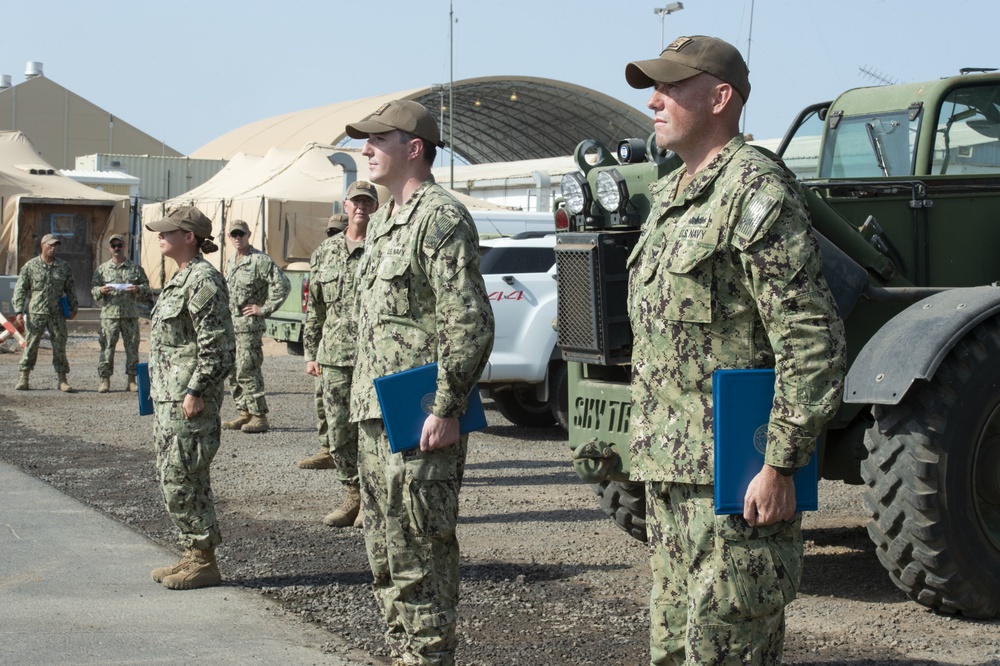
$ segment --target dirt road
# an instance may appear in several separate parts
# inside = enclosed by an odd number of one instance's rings
[[[525,430],[506,423],[487,401],[489,429],[473,435],[461,501],[462,590],[459,663],[478,666],[637,665],[648,662],[646,599],[650,583],[645,546],[625,534],[600,512],[590,488],[576,480],[562,435],[557,429]],[[304,374],[302,359],[285,355],[280,345],[268,345],[264,368],[273,430],[261,436],[226,431],[212,473],[225,542],[219,551],[221,569],[229,584],[259,589],[280,612],[329,630],[328,651],[355,657],[360,663],[387,664],[379,613],[369,590],[370,578],[360,529],[328,529],[319,521],[342,496],[331,472],[298,470],[294,462],[317,449],[313,427],[312,379]],[[1000,664],[1000,622],[971,621],[936,615],[909,601],[892,585],[878,563],[864,528],[864,515],[857,489],[823,482],[820,511],[806,516],[806,562],[801,596],[789,608],[785,664]],[[18,355],[0,353],[0,457],[160,542],[173,545],[174,532],[161,505],[155,480],[150,417],[138,417],[135,395],[122,392],[124,376],[115,375],[112,394],[96,393],[96,336],[73,335],[70,346],[72,396],[58,393],[48,351],[42,350],[30,392],[14,392]],[[230,401],[222,417],[234,414]]]

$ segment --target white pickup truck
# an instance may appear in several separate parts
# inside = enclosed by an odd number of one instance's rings
[[[554,249],[556,238],[554,232],[526,232],[511,237],[480,240],[482,255],[481,268],[492,305],[496,324],[494,348],[479,383],[481,394],[494,400],[501,415],[516,425],[534,427],[558,425],[567,429],[568,405],[566,366],[556,345],[556,333],[553,326],[557,313],[557,287]]]

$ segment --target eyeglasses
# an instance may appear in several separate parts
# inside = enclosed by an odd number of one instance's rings
[[[245,232],[238,230],[234,230],[229,233],[229,236],[233,238],[241,238],[245,236],[246,234]]]
[[[113,243],[109,246],[113,249],[121,249],[125,246],[124,245],[119,243]]]

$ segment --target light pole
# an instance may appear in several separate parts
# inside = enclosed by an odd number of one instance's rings
[[[654,7],[654,14],[656,14],[660,17],[661,29],[661,53],[664,47],[664,18],[668,15],[683,9],[683,2],[672,2],[661,8]]]

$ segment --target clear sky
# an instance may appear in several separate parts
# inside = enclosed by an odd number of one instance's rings
[[[186,154],[229,130],[269,116],[443,82],[468,78],[509,74],[557,79],[588,87],[644,110],[648,92],[632,90],[624,81],[623,68],[631,60],[655,57],[661,49],[661,19],[653,11],[670,3],[658,0],[453,0],[455,23],[449,22],[449,0],[268,0],[217,0],[154,2],[143,0],[37,0],[6,11],[4,36],[0,43],[0,72],[21,83],[27,61],[41,61],[47,77]],[[960,67],[1000,67],[997,35],[1000,1],[986,0],[683,0],[684,8],[663,18],[664,43],[679,35],[708,34],[733,42],[749,60],[752,90],[744,129],[759,139],[781,136],[799,109],[853,87],[878,84],[877,76],[896,82],[911,82],[957,74]]]

